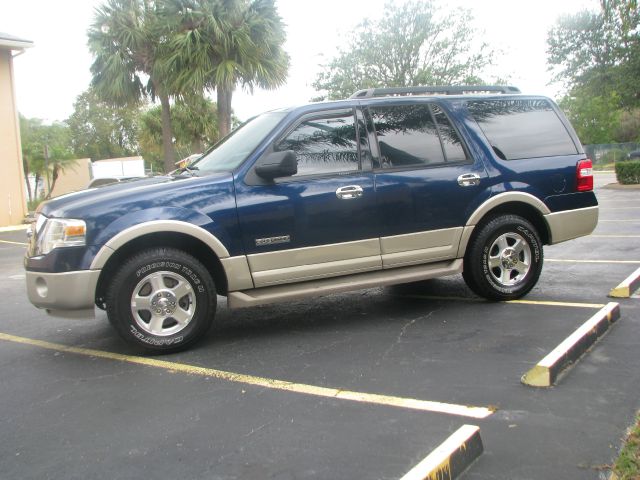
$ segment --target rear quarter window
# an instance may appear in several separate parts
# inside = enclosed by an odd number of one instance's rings
[[[469,111],[484,133],[498,157],[508,160],[578,154],[577,148],[563,123],[549,101],[544,99],[516,99],[514,100],[488,100],[468,101],[467,106]]]

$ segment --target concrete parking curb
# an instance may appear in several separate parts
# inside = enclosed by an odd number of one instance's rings
[[[454,433],[423,460],[400,479],[403,480],[453,480],[465,471],[483,452],[483,447],[479,427],[470,425],[464,425]]]
[[[620,316],[619,303],[611,302],[602,308],[568,337],[543,359],[523,376],[521,380],[523,384],[536,387],[549,387],[555,384],[559,375],[563,370],[576,361],[603,335],[607,332],[609,328]]]
[[[640,268],[635,271],[628,277],[616,287],[609,292],[609,297],[620,298],[629,298],[640,286]]]

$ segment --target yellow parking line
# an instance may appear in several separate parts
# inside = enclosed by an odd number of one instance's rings
[[[501,302],[499,303],[516,304],[525,304],[545,306],[569,307],[580,308],[594,308],[598,309],[603,307],[604,304],[583,303],[554,301],[542,301],[521,299],[519,300],[514,300]],[[481,298],[471,297],[436,296],[426,295],[409,294],[407,295],[397,295],[406,298],[414,298],[431,300],[454,301],[479,302],[486,302],[486,300]]]
[[[603,234],[593,234],[589,236],[591,237],[600,238],[640,238],[640,235],[626,234],[609,234],[611,235]]]
[[[496,410],[491,408],[452,404],[401,397],[367,393],[303,384],[280,380],[235,373],[208,368],[138,356],[133,356],[104,351],[64,345],[23,337],[16,336],[0,332],[0,340],[43,348],[45,349],[113,360],[163,369],[168,371],[185,373],[266,388],[322,397],[326,397],[365,403],[468,417],[481,419],[489,416]]]
[[[13,245],[28,246],[28,243],[21,242],[17,242],[4,240],[0,240],[0,243],[11,244]]]
[[[581,303],[571,302],[547,301],[542,301],[528,300],[521,299],[519,300],[513,300],[504,302],[502,303],[523,304],[537,305],[552,306],[569,307],[580,308],[593,308],[597,309],[602,308],[604,304]]]
[[[570,259],[547,259],[543,260],[546,262],[565,263],[583,263],[606,264],[640,264],[640,260],[592,260]]]

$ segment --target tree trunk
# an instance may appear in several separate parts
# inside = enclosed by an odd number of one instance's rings
[[[218,84],[217,89],[217,111],[218,123],[219,139],[221,139],[227,135],[230,131],[231,103],[233,91],[232,89],[228,89]]]
[[[34,189],[34,199],[39,197],[39,186],[41,177],[39,173],[36,172],[35,174]]]
[[[165,174],[176,169],[176,155],[173,143],[173,132],[171,122],[171,116],[169,99],[168,95],[159,92],[158,96],[160,99],[162,109],[161,113],[162,131],[163,154]]]
[[[45,201],[46,200],[50,199],[58,178],[59,177],[60,169],[58,164],[54,164],[54,165],[52,169],[52,178],[48,193],[45,197]]]
[[[31,187],[29,179],[29,173],[30,173],[28,161],[26,156],[23,155],[23,168],[26,185],[28,193],[28,199],[30,203],[33,200],[33,196]]]

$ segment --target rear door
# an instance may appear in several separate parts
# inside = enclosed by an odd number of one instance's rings
[[[381,265],[373,174],[371,170],[368,142],[362,121],[358,122],[353,108],[312,113],[298,118],[266,152],[293,150],[297,155],[298,173],[289,177],[278,178],[271,182],[251,182],[251,175],[236,184],[237,205],[244,245],[255,286],[260,287],[309,280],[380,269]]]
[[[384,269],[456,258],[469,206],[478,201],[478,197],[486,196],[487,174],[481,160],[473,160],[458,131],[441,105],[432,101],[407,102],[371,104],[368,109],[368,123],[377,138],[372,151],[381,228],[381,250]]]

